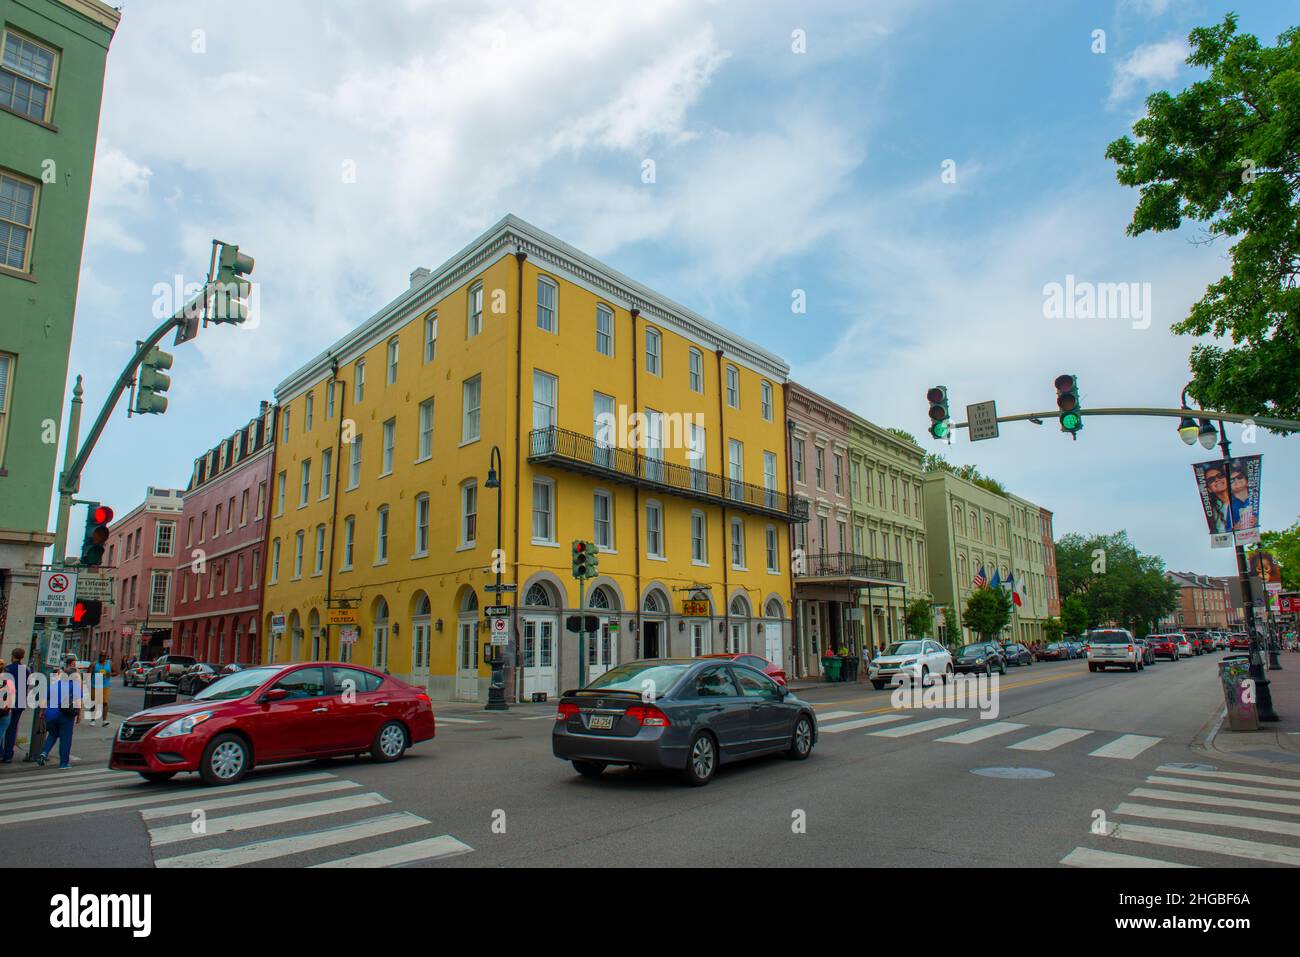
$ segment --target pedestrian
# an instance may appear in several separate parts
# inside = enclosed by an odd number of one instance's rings
[[[10,663],[5,667],[4,672],[13,683],[15,699],[10,711],[10,719],[6,730],[0,742],[0,763],[6,764],[11,763],[21,720],[26,706],[30,680],[29,671],[24,662],[26,650],[20,647],[13,650]]]
[[[93,683],[95,702],[97,706],[102,707],[102,726],[109,727],[108,712],[111,686],[112,668],[109,662],[107,653],[101,652],[98,657],[99,659],[93,669]]]
[[[72,739],[75,725],[80,721],[83,701],[80,678],[74,658],[70,656],[51,680],[49,698],[45,714],[47,730],[47,736],[42,752],[36,759],[38,765],[44,766],[57,741],[59,748],[59,769],[70,769]]]
[[[0,742],[7,736],[8,728],[13,716],[13,712],[17,699],[16,687],[13,677],[8,671],[0,671]]]

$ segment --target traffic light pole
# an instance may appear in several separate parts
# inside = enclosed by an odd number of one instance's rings
[[[585,578],[579,578],[579,618],[578,641],[579,689],[587,685],[586,670]]]

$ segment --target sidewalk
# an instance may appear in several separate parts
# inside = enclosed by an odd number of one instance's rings
[[[76,727],[73,733],[71,763],[73,768],[86,768],[107,767],[112,748],[112,742],[123,717],[109,711],[110,726],[104,727],[100,724],[92,725],[88,719],[84,719]],[[31,730],[32,715],[30,710],[24,710],[21,716],[21,724],[12,762],[8,764],[0,764],[0,782],[17,775],[33,772],[58,773],[58,748],[57,741],[46,766],[42,767],[26,759],[28,755],[28,740]],[[44,746],[43,734],[36,753]]]
[[[1259,732],[1233,732],[1228,728],[1225,712],[1221,711],[1210,723],[1204,744],[1205,753],[1227,759],[1300,771],[1300,653],[1282,652],[1279,659],[1284,671],[1267,671],[1274,708],[1281,720],[1273,723],[1261,723]]]

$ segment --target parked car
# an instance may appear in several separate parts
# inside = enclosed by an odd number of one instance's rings
[[[1233,633],[1229,639],[1229,650],[1234,651],[1249,651],[1251,646],[1250,638],[1245,633]]]
[[[610,765],[681,770],[688,784],[706,785],[722,764],[777,752],[797,760],[807,759],[817,741],[817,725],[812,706],[758,671],[742,664],[708,659],[648,659],[614,667],[583,688],[564,692],[559,701],[552,736],[553,755],[571,762],[576,772],[587,777],[597,777]],[[652,702],[646,700],[648,687],[653,691]]]
[[[962,647],[954,659],[954,669],[955,673],[980,672],[990,676],[996,670],[1004,676],[1007,672],[1007,661],[999,645],[993,642],[977,642]]]
[[[746,665],[762,672],[782,686],[787,684],[786,674],[782,668],[774,663],[756,655],[744,653],[739,654],[729,653],[720,653],[701,656],[709,658],[729,659],[736,663]]]
[[[1051,642],[1046,645],[1039,654],[1039,659],[1045,661],[1055,661],[1068,660],[1074,657],[1071,649],[1065,642]]]
[[[123,684],[128,687],[144,684],[147,675],[154,665],[154,661],[137,661],[126,669],[123,673]]]
[[[1178,639],[1178,653],[1180,658],[1189,658],[1195,655],[1194,645],[1188,636],[1180,633],[1177,637]]]
[[[1179,656],[1178,643],[1181,636],[1173,634],[1158,634],[1148,636],[1147,643],[1153,655],[1157,658],[1166,658],[1171,661],[1177,661]]]
[[[365,753],[382,762],[399,760],[410,746],[435,737],[435,721],[428,693],[400,680],[362,666],[342,663],[313,662],[251,667],[228,675],[200,691],[192,701],[161,706],[133,714],[120,725],[112,750],[110,768],[137,772],[150,781],[164,781],[181,772],[196,772],[209,785],[234,784],[256,765]],[[342,690],[347,681],[355,692],[344,697]]]
[[[1003,653],[1008,664],[1017,666],[1024,665],[1033,665],[1034,659],[1028,648],[1021,643],[1008,643],[1003,646]]]
[[[191,694],[195,693],[226,676],[243,670],[252,666],[246,664],[230,663],[218,669],[214,666],[212,671],[200,671],[190,673]]]
[[[1086,638],[1088,646],[1088,664],[1090,672],[1102,671],[1109,667],[1123,667],[1135,672],[1143,670],[1145,666],[1142,650],[1135,642],[1131,633],[1125,629],[1097,629],[1087,633]]]
[[[1087,653],[1087,648],[1083,641],[1077,640],[1067,640],[1065,643],[1071,648],[1074,653],[1072,657],[1080,659],[1085,658]]]
[[[196,662],[187,669],[177,681],[177,689],[179,694],[186,695],[193,695],[199,687],[197,683],[201,676],[210,676],[213,681],[218,671],[217,666],[203,662]],[[207,683],[211,683],[211,679]]]
[[[192,656],[165,654],[156,659],[152,667],[146,675],[145,685],[161,681],[177,683],[187,670],[198,661]]]
[[[1142,655],[1142,661],[1144,665],[1153,665],[1157,662],[1154,653],[1146,638],[1135,638],[1134,643],[1140,648]]]
[[[928,685],[937,676],[945,682],[954,670],[952,655],[944,647],[930,639],[916,639],[892,643],[882,654],[871,660],[868,670],[868,678],[878,691],[897,679],[918,683],[922,686]]]

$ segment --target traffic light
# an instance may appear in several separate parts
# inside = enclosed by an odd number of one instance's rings
[[[933,438],[943,440],[948,438],[951,427],[947,387],[937,386],[928,390],[926,397],[929,404],[929,416],[931,423],[929,431]]]
[[[580,580],[596,577],[598,573],[598,547],[591,543],[575,539],[572,544],[572,573],[574,578]]]
[[[72,616],[72,622],[74,626],[90,628],[100,623],[102,615],[102,602],[94,600],[77,600],[74,605]]]
[[[96,503],[90,503],[88,507],[80,562],[84,566],[98,566],[102,564],[105,544],[109,536],[109,528],[114,516],[112,508]]]
[[[254,258],[240,252],[237,245],[223,245],[219,257],[218,272],[214,282],[215,290],[213,306],[208,315],[209,320],[215,322],[241,324],[248,318],[248,301],[251,295],[251,282],[246,278],[254,269]]]
[[[161,394],[170,387],[171,379],[162,370],[172,368],[173,356],[160,350],[155,345],[147,354],[139,371],[138,386],[134,411],[141,414],[146,413],[160,414],[165,412],[168,404],[167,398]]]
[[[1055,380],[1060,426],[1061,431],[1070,433],[1077,440],[1077,432],[1083,428],[1083,424],[1077,376],[1069,374],[1061,374]]]

